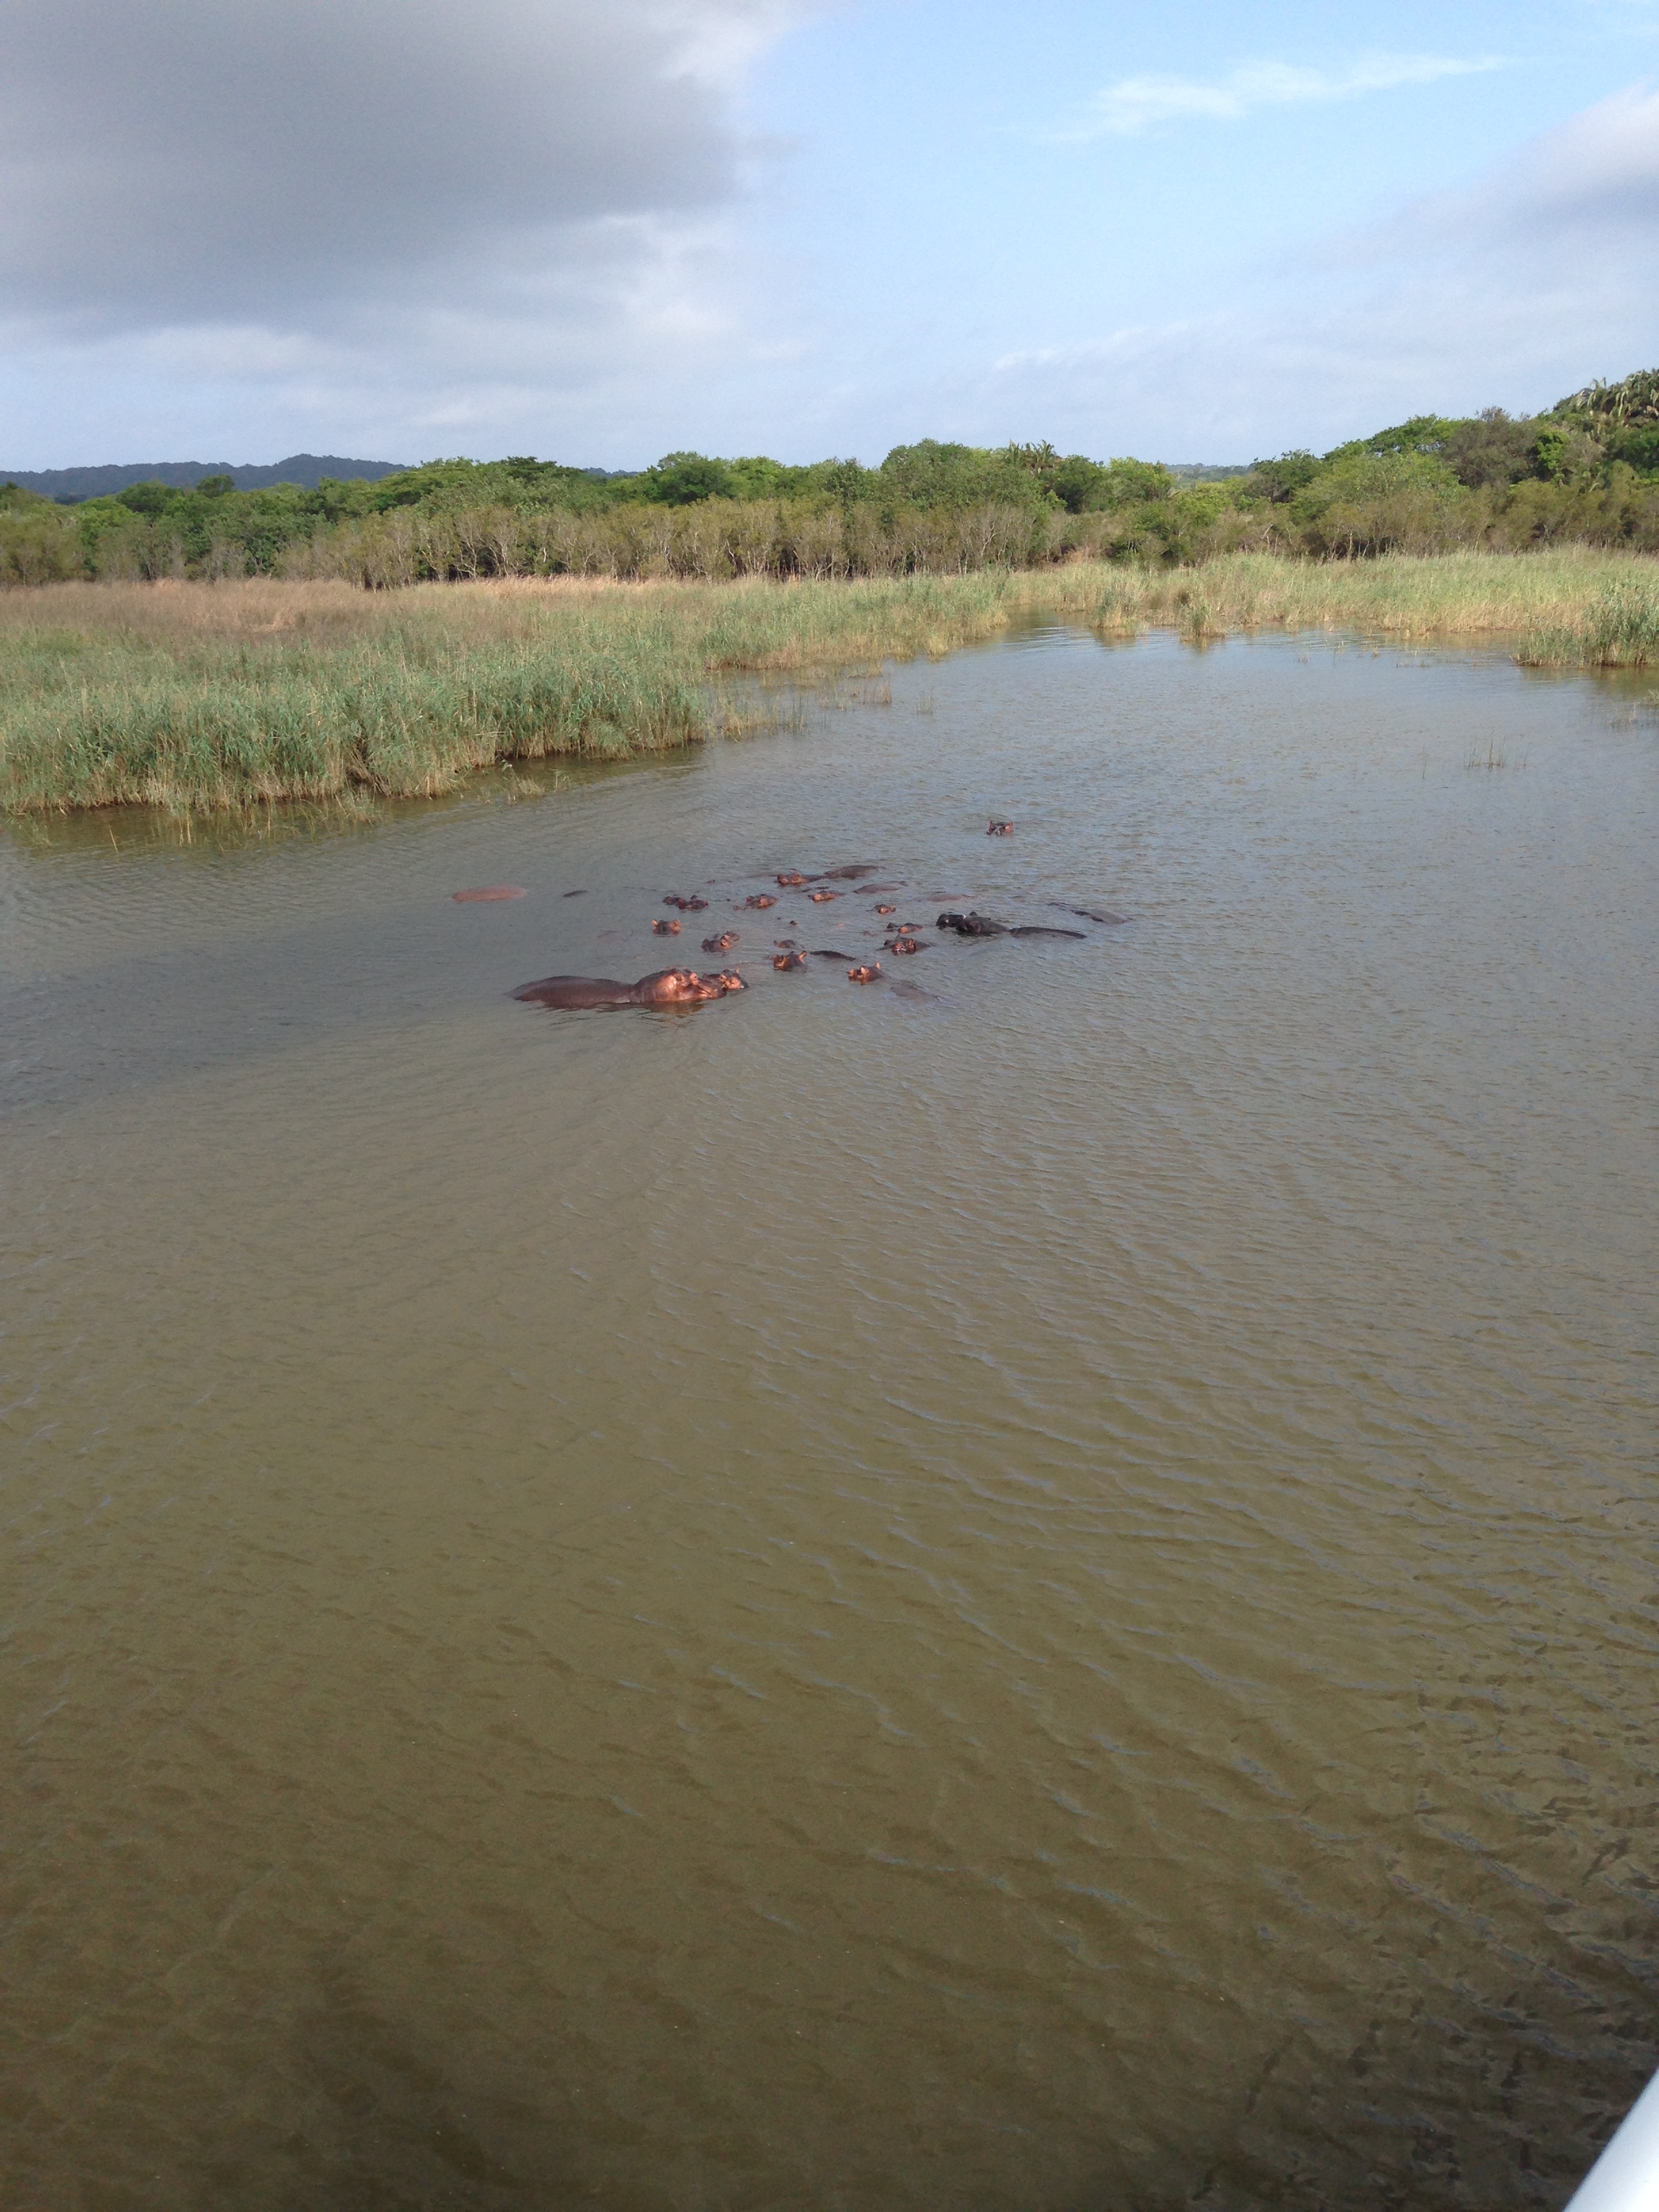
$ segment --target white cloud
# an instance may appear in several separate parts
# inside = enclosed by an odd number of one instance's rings
[[[1278,62],[1246,63],[1218,79],[1206,81],[1150,73],[1121,79],[1097,94],[1085,118],[1061,136],[1077,139],[1108,135],[1139,135],[1165,123],[1190,119],[1236,120],[1261,108],[1339,100],[1405,86],[1430,84],[1447,78],[1486,73],[1506,65],[1498,57],[1466,59],[1426,55],[1397,55],[1375,52],[1364,54],[1346,69],[1334,72]]]
[[[1295,443],[1326,446],[1427,409],[1461,413],[1494,403],[1536,410],[1599,375],[1613,379],[1659,360],[1659,92],[1637,86],[1581,113],[1460,190],[1422,197],[1369,230],[1331,240],[1261,288],[1248,307],[1218,307],[1197,319],[1108,332],[1086,343],[1012,351],[994,364],[975,403],[990,419],[1042,424],[1042,434],[1093,453],[1137,449],[1174,459],[1239,460]]]
[[[1359,258],[1382,258],[1425,249],[1457,255],[1480,243],[1488,252],[1528,246],[1543,257],[1588,253],[1598,261],[1659,240],[1659,92],[1641,84],[1610,97],[1539,138],[1469,186],[1425,196],[1408,204],[1395,220],[1352,241],[1340,241],[1335,251]]]

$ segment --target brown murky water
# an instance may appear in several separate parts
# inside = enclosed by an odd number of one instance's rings
[[[981,2209],[1558,2206],[1656,2057],[1656,1002],[1659,723],[1593,682],[1538,680],[1502,662],[1261,642],[1205,653],[1054,636],[895,674],[893,703],[677,763],[580,779],[533,803],[412,809],[381,826],[222,850],[86,823],[0,837],[6,1736],[0,2197],[9,2212],[299,2212],[299,2208]],[[732,915],[775,869],[872,860],[919,921],[950,891],[1012,920],[1065,922],[1049,900],[1133,915],[1073,941],[940,944],[860,991],[832,963],[775,975],[771,939],[872,950],[869,896]],[[696,1012],[546,1014],[506,994],[551,970],[640,975],[663,892],[700,889],[756,988]],[[475,884],[522,886],[518,902],[453,904]]]

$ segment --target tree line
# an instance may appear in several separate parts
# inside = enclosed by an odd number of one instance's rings
[[[1659,551],[1659,369],[1576,392],[1540,416],[1419,416],[1320,454],[1297,449],[1203,481],[1129,457],[1101,461],[1037,443],[987,449],[930,440],[894,448],[876,468],[838,458],[804,465],[674,452],[636,475],[610,477],[523,455],[490,463],[441,459],[380,478],[238,492],[228,476],[206,477],[188,490],[150,482],[65,507],[10,484],[0,489],[0,582],[25,585],[70,579],[340,575],[371,587],[478,577],[572,574],[614,577],[857,576],[1033,566],[1082,556],[1180,567],[1230,550],[1258,549],[1325,558],[1482,547],[1509,551],[1570,541]]]

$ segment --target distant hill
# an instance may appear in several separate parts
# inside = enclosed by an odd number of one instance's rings
[[[239,490],[263,489],[282,483],[313,489],[322,478],[374,480],[398,472],[408,465],[301,453],[270,465],[171,462],[88,466],[35,471],[0,470],[0,484],[8,482],[64,504],[112,494],[139,482],[158,482],[179,489],[191,489],[203,477],[229,476]]]

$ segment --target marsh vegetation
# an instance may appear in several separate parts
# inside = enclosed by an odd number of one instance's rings
[[[1571,546],[1517,559],[1469,553],[1316,563],[1261,552],[1218,556],[1198,571],[1079,560],[1055,568],[841,581],[628,584],[577,579],[511,580],[368,593],[337,579],[54,585],[0,595],[0,806],[15,812],[137,802],[194,812],[272,801],[438,795],[471,771],[514,760],[622,758],[772,726],[750,695],[735,702],[722,687],[736,678],[807,683],[958,647],[1044,617],[1125,636],[1148,626],[1172,626],[1196,642],[1235,631],[1328,629],[1400,640],[1454,636],[1516,638],[1522,659],[1548,665],[1640,666],[1659,660],[1659,569],[1640,556]]]

